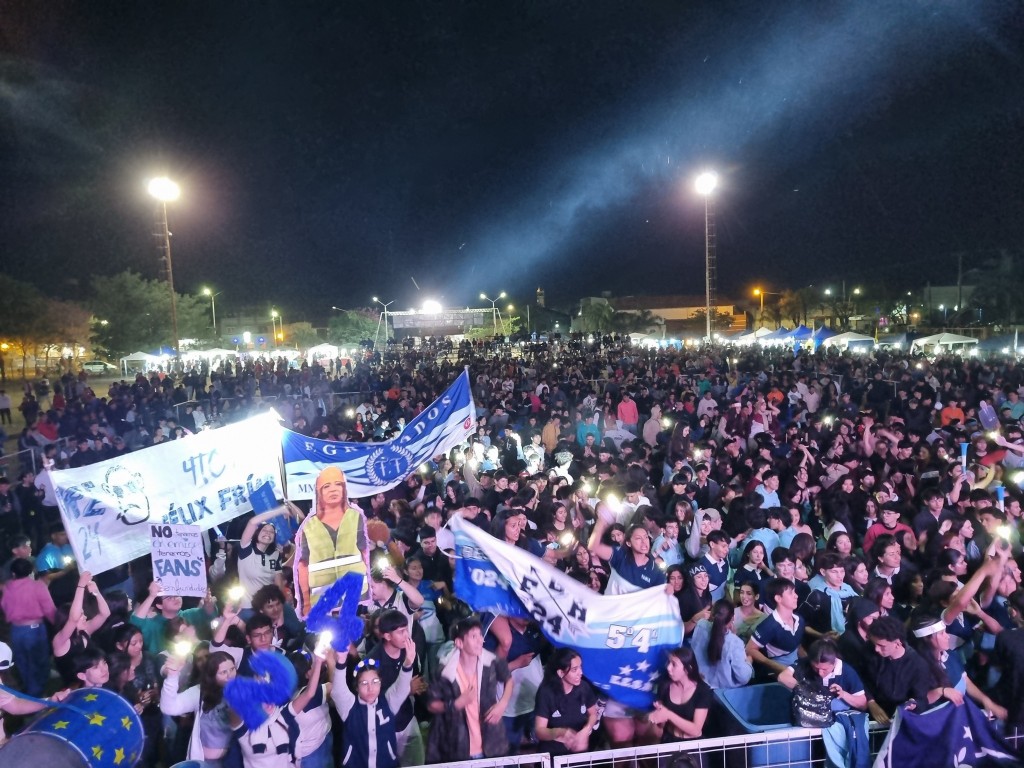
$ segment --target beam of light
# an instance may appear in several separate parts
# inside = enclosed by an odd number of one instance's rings
[[[991,20],[972,20],[970,9],[949,7],[924,15],[916,5],[889,4],[883,14],[871,6],[849,4],[825,13],[807,14],[804,7],[788,14],[776,13],[767,23],[726,28],[703,41],[687,40],[681,43],[676,66],[684,74],[676,91],[643,107],[642,94],[630,93],[619,125],[601,125],[596,131],[608,139],[587,143],[586,137],[571,137],[580,150],[551,165],[520,202],[504,200],[470,238],[465,267],[453,269],[452,291],[472,296],[477,264],[493,282],[515,282],[532,267],[554,263],[573,252],[596,222],[652,186],[671,187],[690,178],[711,160],[729,176],[743,174],[748,154],[793,166],[821,152],[866,121],[963,48],[978,44],[982,30],[991,26]],[[676,201],[680,217],[703,211],[703,199]],[[703,256],[703,240],[692,244],[694,266]],[[707,54],[696,64],[693,48]]]

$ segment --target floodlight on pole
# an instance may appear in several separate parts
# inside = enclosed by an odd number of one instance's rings
[[[388,307],[396,301],[394,300],[385,303],[376,296],[372,296],[372,301],[382,306],[383,311],[378,323],[378,328],[375,334],[374,343],[376,349],[377,338],[379,334],[382,322],[385,336],[385,348],[387,345],[389,336],[388,333],[388,326],[387,322],[388,316]]]
[[[753,290],[753,295],[758,296],[760,300],[760,309],[759,318],[760,326],[764,327],[764,295],[773,295],[780,296],[781,294],[777,292],[766,291],[759,287],[755,287]]]
[[[496,337],[498,332],[497,325],[498,311],[496,308],[497,302],[506,297],[506,292],[502,291],[496,298],[492,299],[484,293],[480,292],[480,299],[491,302],[492,306],[492,312],[493,332]]]
[[[713,314],[717,308],[716,261],[715,257],[714,240],[713,215],[710,203],[712,193],[716,189],[718,182],[718,177],[716,173],[709,171],[700,174],[697,178],[695,184],[696,191],[704,197],[705,203],[705,272],[706,294],[706,342],[711,344],[713,337]]]
[[[272,308],[271,310],[272,328],[272,332],[275,342],[275,346],[278,346],[278,342],[283,341],[283,317],[280,312]]]
[[[173,280],[173,269],[167,211],[167,203],[176,201],[180,196],[180,187],[167,177],[158,177],[150,180],[147,185],[147,192],[158,201],[160,215],[157,223],[161,230],[153,234],[162,240],[161,247],[165,255],[167,280],[170,294],[173,343],[176,360],[179,356],[179,339],[176,306],[176,299]]]
[[[202,287],[202,294],[209,297],[211,301],[212,322],[214,335],[215,339],[217,335],[216,310],[215,305],[215,298],[223,293],[223,291],[219,292],[214,292],[208,287]]]

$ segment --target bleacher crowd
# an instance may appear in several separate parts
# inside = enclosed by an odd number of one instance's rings
[[[187,758],[215,767],[411,766],[534,751],[561,754],[720,735],[713,690],[773,681],[822,694],[825,709],[864,711],[883,724],[905,703],[918,711],[969,697],[1010,731],[1024,725],[1024,592],[1021,588],[1024,374],[1013,360],[844,355],[754,348],[638,349],[608,337],[594,342],[462,351],[461,358],[411,350],[381,357],[289,369],[283,361],[252,360],[182,376],[139,376],[96,393],[85,377],[64,377],[42,404],[28,392],[24,436],[38,450],[41,473],[0,480],[0,639],[0,704],[10,737],[46,704],[17,696],[64,698],[68,689],[103,687],[122,695],[139,713],[146,735],[140,766],[170,766]],[[209,594],[201,602],[161,593],[147,557],[102,574],[79,572],[59,517],[49,471],[93,463],[275,407],[292,430],[330,440],[375,441],[396,435],[468,366],[478,425],[469,443],[435,458],[390,491],[358,501],[372,547],[362,639],[338,654],[304,629],[293,582],[294,546],[278,542],[271,517],[309,514],[308,502],[240,518],[207,542]],[[444,525],[454,512],[509,544],[525,549],[598,593],[617,594],[659,585],[678,599],[685,642],[665,657],[653,708],[644,712],[623,705],[589,684],[583,659],[571,649],[554,649],[529,620],[474,612],[453,584],[454,536]],[[253,676],[254,653],[280,652],[295,669],[299,683],[289,704],[269,709],[265,726],[248,730],[223,697],[224,685],[237,676]],[[345,487],[343,476],[322,478],[317,501]],[[332,408],[331,393],[361,393],[356,401]]]

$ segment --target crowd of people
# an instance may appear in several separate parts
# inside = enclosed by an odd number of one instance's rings
[[[140,766],[169,766],[187,758],[217,766],[412,766],[541,750],[555,755],[722,735],[728,727],[713,690],[776,681],[799,692],[813,687],[827,711],[861,711],[885,725],[904,704],[916,711],[971,699],[1009,731],[1024,725],[1024,597],[1020,572],[1024,457],[1024,372],[1014,361],[727,348],[641,350],[612,341],[437,357],[430,350],[292,369],[282,362],[251,360],[218,370],[117,382],[102,396],[83,378],[65,377],[25,429],[39,439],[41,473],[0,485],[2,612],[0,706],[15,733],[29,715],[77,688],[103,687],[121,694],[138,712],[146,735]],[[146,557],[104,574],[78,572],[46,473],[102,460],[274,406],[295,431],[329,440],[370,441],[393,437],[466,367],[470,369],[478,426],[467,443],[433,460],[392,489],[349,506],[341,472],[318,483],[316,505],[333,493],[344,500],[339,512],[366,522],[369,571],[361,611],[365,631],[343,651],[331,648],[303,625],[306,583],[294,584],[295,546],[278,541],[271,517],[309,514],[302,502],[238,519],[208,546],[208,596],[199,602],[161,593]],[[664,657],[652,707],[643,711],[619,703],[588,682],[585,660],[572,648],[554,648],[530,620],[473,611],[454,584],[454,538],[445,524],[455,512],[508,544],[525,549],[600,594],[619,594],[656,586],[677,597],[685,642]],[[263,652],[282,654],[299,680],[290,701],[268,710],[264,726],[248,729],[223,695],[234,677],[256,677]],[[330,393],[362,393],[351,403],[333,408]],[[73,439],[74,451],[53,446],[59,436]],[[848,748],[829,760],[852,765]]]

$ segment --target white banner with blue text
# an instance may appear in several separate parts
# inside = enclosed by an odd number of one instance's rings
[[[280,426],[271,415],[262,415],[216,430],[210,430],[84,467],[51,472],[60,511],[80,570],[100,573],[150,553],[150,524],[193,525],[203,530],[218,526],[250,510],[249,493],[264,483],[270,483],[278,497],[282,497],[280,477]]]

